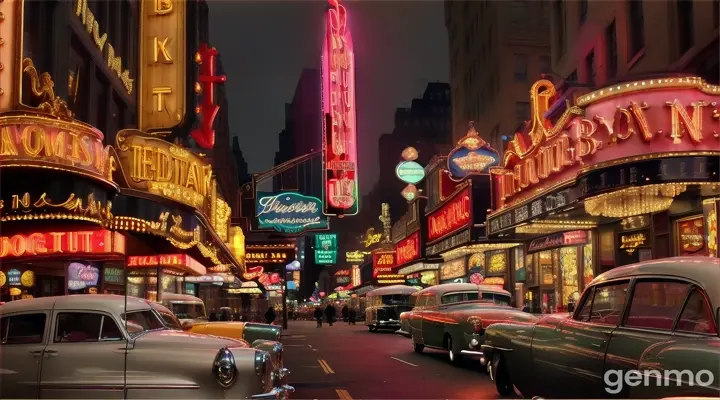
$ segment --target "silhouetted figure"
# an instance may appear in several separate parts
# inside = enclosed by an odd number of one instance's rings
[[[212,322],[215,321],[219,320],[218,319],[216,311],[213,309],[208,316],[208,320]]]
[[[318,328],[322,327],[322,323],[323,311],[319,308],[321,307],[317,307],[314,312],[314,316],[317,322],[317,326]]]
[[[272,307],[269,307],[266,313],[265,314],[265,319],[267,324],[272,324],[274,321],[276,317],[274,310]]]
[[[531,309],[529,303],[526,302],[523,307],[522,310],[524,312],[530,313],[531,311]]]
[[[349,309],[349,324],[351,325],[355,325],[355,322],[357,314],[357,310],[354,307]]]
[[[325,310],[325,315],[326,315],[329,326],[332,326],[336,315],[336,311],[334,307],[332,305],[328,305]]]
[[[344,322],[349,322],[348,316],[349,318],[348,306],[346,305],[345,304],[341,310],[341,315]]]

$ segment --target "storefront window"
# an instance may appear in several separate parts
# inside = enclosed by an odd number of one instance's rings
[[[560,249],[560,262],[562,282],[561,292],[562,294],[561,301],[561,305],[566,311],[570,303],[575,304],[579,296],[579,292],[577,260],[577,247],[566,247]]]
[[[539,254],[539,265],[541,284],[544,285],[552,285],[554,282],[553,272],[553,268],[552,251],[544,251]]]
[[[499,252],[495,252],[490,255],[487,272],[488,275],[497,275],[504,274],[507,268],[507,260],[505,251],[501,251]]]
[[[526,277],[525,258],[524,252],[524,248],[520,247],[514,248],[515,254],[514,258],[515,260],[515,281],[518,282],[525,281]]]
[[[583,278],[584,285],[588,285],[594,278],[593,259],[593,247],[591,242],[583,247],[583,270],[584,280]]]

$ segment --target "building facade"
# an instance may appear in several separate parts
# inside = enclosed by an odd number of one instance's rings
[[[720,81],[720,49],[719,38],[720,0],[702,1],[683,0],[661,1],[564,1],[558,0],[546,3],[551,10],[552,58],[553,71],[567,81],[583,83],[595,87],[602,87],[623,79],[658,73],[688,73],[716,84]]]
[[[521,123],[529,119],[530,107],[527,98],[528,87],[543,74],[551,73],[549,11],[547,4],[538,1],[445,1],[445,22],[449,36],[451,84],[453,93],[452,104],[453,137],[456,142],[465,134],[468,121],[475,121],[477,129],[495,149],[502,152],[507,142],[503,137],[510,138]]]

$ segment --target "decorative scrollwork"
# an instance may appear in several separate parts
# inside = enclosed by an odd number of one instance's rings
[[[23,72],[29,76],[32,95],[39,101],[39,105],[35,108],[58,118],[66,120],[72,120],[74,116],[73,112],[69,109],[66,101],[55,95],[54,88],[54,83],[49,73],[45,72],[40,75],[29,57],[23,60]]]

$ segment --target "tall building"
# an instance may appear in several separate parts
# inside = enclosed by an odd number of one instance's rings
[[[655,73],[682,72],[698,75],[715,84],[720,83],[720,45],[719,38],[720,0],[702,1],[681,0],[663,1],[610,1],[596,2],[584,0],[580,1],[553,1],[548,3],[551,8],[552,58],[553,71],[568,81],[576,81],[593,86],[599,87],[628,77]]]
[[[453,137],[456,141],[466,134],[468,121],[475,121],[476,128],[492,147],[501,152],[504,148],[503,136],[510,137],[520,123],[528,119],[530,111],[528,92],[532,82],[540,78],[541,74],[550,73],[550,46],[549,11],[546,3],[539,1],[453,1],[445,0],[445,20],[449,39],[452,98]]]
[[[244,156],[241,148],[239,142],[239,138],[234,135],[232,143],[232,152],[236,167],[238,180],[238,184],[240,187],[246,183],[250,182],[251,178],[249,171],[247,162]]]

